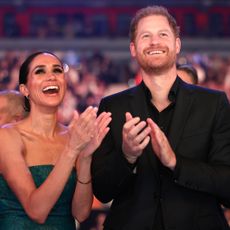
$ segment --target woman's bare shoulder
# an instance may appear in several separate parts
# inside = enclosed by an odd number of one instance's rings
[[[15,123],[11,123],[1,126],[0,131],[0,145],[5,145],[9,144],[16,145],[22,142],[21,137],[18,127],[19,126]]]
[[[18,127],[17,123],[7,123],[9,124],[2,125],[0,128],[0,132],[3,133],[10,133],[8,134],[18,132],[17,129],[18,131]]]
[[[0,147],[1,145],[0,152],[0,172],[6,172],[10,167],[15,166],[15,162],[20,162],[23,156],[22,155],[24,147],[24,145],[19,131],[16,124],[8,124],[6,125],[1,127],[0,130]]]
[[[0,132],[3,133],[9,133],[14,132],[14,131],[16,128],[16,124],[14,123],[7,123],[9,124],[2,125],[0,128]]]

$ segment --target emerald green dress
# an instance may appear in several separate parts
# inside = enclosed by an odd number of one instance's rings
[[[76,230],[75,220],[71,214],[71,204],[73,195],[75,190],[76,180],[76,174],[74,169],[72,172],[66,185],[60,197],[55,205],[51,211],[45,223],[43,224],[39,224],[31,220],[27,215],[24,210],[22,206],[19,202],[16,197],[8,186],[1,174],[0,177],[0,230],[64,230]],[[53,165],[41,165],[29,167],[34,180],[37,187],[41,185],[47,177],[53,168]]]

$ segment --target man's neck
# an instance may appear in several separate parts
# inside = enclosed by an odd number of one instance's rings
[[[158,110],[158,111],[162,111],[164,109],[171,103],[168,97],[170,89],[175,81],[177,74],[175,73],[177,72],[172,70],[172,71],[162,75],[156,75],[152,76],[144,74],[142,75],[144,83],[147,86],[151,93],[152,99],[151,101]]]

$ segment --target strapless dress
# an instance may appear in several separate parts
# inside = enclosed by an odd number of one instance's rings
[[[51,211],[45,223],[43,224],[39,224],[33,221],[28,217],[19,201],[11,190],[2,176],[0,174],[0,230],[64,230],[76,230],[75,221],[71,213],[71,208],[72,198],[75,190],[76,182],[76,174],[75,170],[72,170],[71,174],[62,193],[57,202]],[[44,181],[52,170],[54,166],[52,165],[40,165],[28,167],[31,173],[37,187],[39,187]]]

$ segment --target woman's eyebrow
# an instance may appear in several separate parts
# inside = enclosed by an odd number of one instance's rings
[[[32,71],[36,70],[38,68],[43,68],[47,66],[44,65],[37,65],[37,67],[36,65]],[[58,67],[63,68],[60,64],[55,64],[51,66],[55,67]]]

